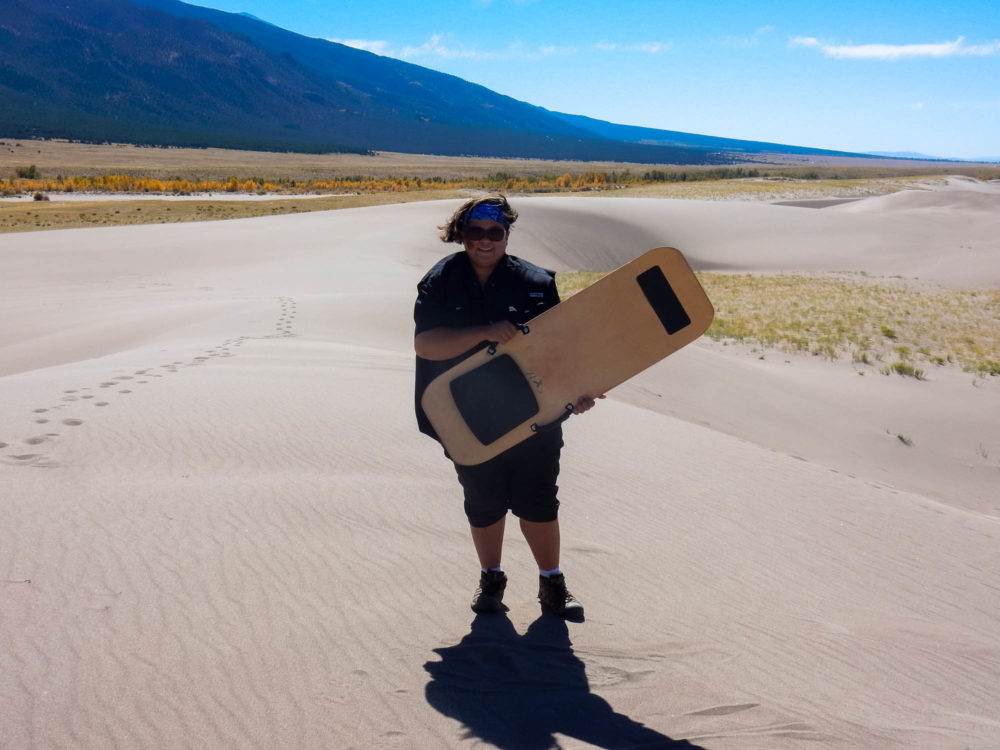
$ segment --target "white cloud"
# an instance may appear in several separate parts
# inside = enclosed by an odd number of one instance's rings
[[[537,60],[545,58],[571,55],[578,52],[577,47],[561,46],[552,44],[535,47],[528,47],[520,42],[514,42],[505,49],[491,54],[496,59],[516,61],[521,60]]]
[[[328,41],[371,52],[380,55],[391,55],[392,53],[388,41],[381,40],[344,39],[329,39]]]
[[[649,42],[645,43],[640,43],[629,45],[628,50],[655,54],[668,50],[670,45],[666,45],[658,42]]]
[[[537,60],[551,57],[572,55],[580,52],[580,48],[572,46],[544,45],[536,47],[529,47],[520,42],[514,42],[500,50],[484,50],[466,47],[454,39],[454,34],[434,34],[425,42],[415,45],[396,46],[384,40],[346,39],[329,39],[331,41],[378,54],[408,61],[426,60],[430,58],[441,60],[459,59],[478,60]],[[647,54],[657,54],[670,49],[671,45],[658,42],[638,42],[625,44],[602,41],[592,45],[593,49],[605,52],[633,52]]]
[[[890,44],[836,45],[822,43],[816,37],[795,37],[789,41],[791,47],[817,48],[827,57],[839,59],[886,60],[891,61],[910,58],[941,58],[961,56],[986,56],[1000,54],[1000,40],[984,45],[970,45],[965,43],[965,37],[959,37],[953,41],[934,43],[894,45]]]
[[[594,44],[593,48],[603,52],[613,52],[617,51],[638,52],[652,54],[656,54],[669,49],[670,45],[657,42],[647,42],[623,44],[601,41]]]
[[[794,37],[789,41],[790,46],[815,47],[822,46],[818,39],[814,37]]]
[[[442,59],[454,59],[458,58],[469,59],[492,59],[496,56],[492,53],[485,53],[459,45],[445,44],[445,36],[441,34],[435,34],[426,42],[420,45],[403,47],[398,56],[404,59],[431,57]]]
[[[569,48],[561,48],[555,45],[546,45],[539,48],[537,52],[532,56],[537,57],[548,57],[562,54],[566,54],[571,51]]]
[[[468,47],[454,40],[454,34],[434,34],[424,43],[413,45],[395,46],[389,41],[352,39],[330,39],[330,41],[373,52],[377,54],[410,61],[421,61],[430,58],[441,60],[463,59],[472,60],[536,60],[549,57],[574,54],[579,51],[576,47],[562,47],[555,45],[545,45],[537,47],[527,47],[519,42],[515,42],[500,50],[484,50]]]
[[[766,25],[755,30],[754,33],[748,36],[740,36],[730,35],[723,38],[719,43],[724,47],[739,49],[745,49],[759,46],[762,39],[774,31],[774,25]]]
[[[498,55],[490,52],[484,52],[449,42],[444,34],[435,34],[422,44],[416,45],[406,45],[402,47],[394,47],[390,42],[382,40],[347,39],[330,39],[330,41],[375,53],[381,55],[401,59],[427,58],[450,59],[462,58],[469,59],[494,59]]]

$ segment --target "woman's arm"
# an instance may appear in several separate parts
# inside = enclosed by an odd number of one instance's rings
[[[511,322],[504,320],[489,325],[458,328],[439,327],[427,330],[414,337],[414,349],[419,357],[430,360],[446,360],[459,356],[484,341],[505,343],[515,336],[518,330]]]

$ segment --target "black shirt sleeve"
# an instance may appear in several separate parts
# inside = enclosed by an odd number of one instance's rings
[[[445,296],[445,281],[439,264],[422,279],[417,288],[418,293],[414,309],[415,335],[431,329],[446,325],[448,318]]]

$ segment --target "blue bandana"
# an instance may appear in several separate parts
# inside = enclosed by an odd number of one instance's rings
[[[501,207],[494,204],[486,203],[480,203],[467,211],[462,223],[464,227],[470,222],[476,220],[490,220],[502,224],[505,228],[510,225]]]

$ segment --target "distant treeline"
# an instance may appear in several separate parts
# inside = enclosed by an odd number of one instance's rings
[[[187,132],[177,129],[133,123],[116,123],[110,128],[106,122],[96,119],[92,124],[85,116],[71,119],[72,127],[55,118],[38,117],[38,121],[27,124],[8,118],[7,113],[0,113],[0,130],[7,138],[32,140],[43,139],[65,139],[71,142],[92,144],[123,143],[144,147],[213,148],[284,153],[351,153],[369,155],[375,153],[371,149],[315,140],[298,140],[225,133]]]
[[[653,183],[716,180],[759,177],[758,169],[718,168],[699,170],[671,171],[655,170],[639,173],[628,171],[587,171],[577,174],[528,176],[497,172],[483,178],[405,177],[372,177],[359,175],[326,179],[295,180],[291,179],[271,179],[258,176],[229,178],[225,180],[193,180],[180,177],[165,179],[123,174],[110,174],[98,176],[68,176],[42,177],[35,165],[15,168],[15,177],[0,180],[0,193],[9,195],[33,192],[75,192],[189,194],[213,192],[294,194],[351,192],[363,193],[435,189],[486,189],[513,192],[549,192],[602,190]]]
[[[719,167],[705,170],[688,170],[676,171],[652,170],[643,173],[642,180],[649,182],[680,182],[748,178],[758,178],[761,172],[757,169],[747,169],[739,167],[731,168]]]
[[[13,175],[0,179],[0,195],[10,196],[31,193],[61,192],[144,193],[185,195],[216,192],[287,195],[401,192],[417,190],[485,190],[514,193],[601,191],[656,184],[750,179],[769,180],[842,180],[902,176],[898,170],[879,168],[850,170],[841,167],[822,170],[780,167],[763,169],[739,167],[712,167],[671,170],[658,169],[643,171],[585,171],[574,173],[530,175],[496,172],[483,177],[399,176],[374,176],[356,175],[314,179],[271,178],[259,176],[232,176],[222,179],[195,179],[177,176],[164,179],[141,175],[109,174],[94,176],[44,176],[35,165],[13,167]],[[932,170],[922,170],[912,174],[965,174],[985,180],[1000,178],[1000,168],[970,167]]]

